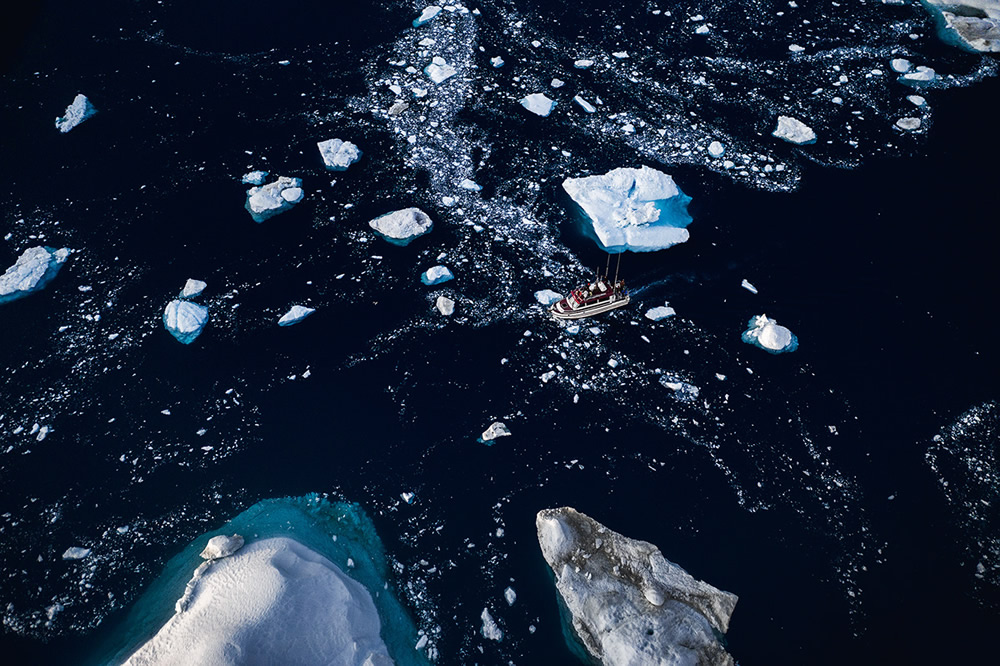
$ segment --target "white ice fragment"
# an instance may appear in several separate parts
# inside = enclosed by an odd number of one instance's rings
[[[415,494],[412,492],[401,492],[401,498],[408,504],[412,504],[415,498]]]
[[[501,422],[497,421],[492,424],[482,433],[481,438],[484,442],[489,442],[504,436],[510,436],[511,433],[507,426]]]
[[[516,600],[516,593],[513,588],[508,586],[504,591],[504,596],[508,604],[512,606]]]
[[[496,56],[490,59],[491,65],[495,68],[500,68],[505,64],[503,58],[499,56]]]
[[[303,198],[304,194],[301,188],[302,182],[300,178],[280,177],[276,181],[261,187],[251,187],[247,192],[247,200],[245,206],[255,221],[260,223],[276,215],[289,209]]]
[[[714,158],[719,158],[724,154],[725,150],[723,144],[718,141],[712,141],[709,145],[707,150],[710,156]]]
[[[815,143],[817,138],[813,130],[801,121],[795,118],[787,116],[779,116],[777,126],[772,135],[788,142],[800,145]]]
[[[91,553],[93,549],[78,546],[74,546],[67,549],[62,555],[62,559],[67,560],[77,560],[87,558]]]
[[[593,113],[596,111],[596,107],[591,104],[585,99],[581,95],[577,95],[573,97],[573,101],[577,104],[587,113]]]
[[[233,554],[245,545],[244,538],[238,534],[235,534],[231,537],[224,535],[218,535],[209,539],[208,543],[199,556],[206,560],[214,560],[224,558]]]
[[[471,191],[481,191],[482,187],[474,181],[470,179],[466,178],[459,183],[459,187]]]
[[[57,274],[72,251],[68,248],[56,249],[45,246],[27,248],[10,267],[0,277],[0,304],[12,301],[24,297],[45,287]]]
[[[526,96],[520,102],[523,107],[534,114],[544,117],[548,116],[553,108],[557,103],[553,100],[549,99],[544,93],[534,93]]]
[[[552,88],[559,88],[565,85],[565,82],[557,78],[553,78],[550,84]]]
[[[352,142],[336,138],[318,142],[317,146],[327,169],[333,171],[343,171],[362,158],[363,152]]]
[[[915,70],[902,75],[900,79],[903,83],[918,84],[930,82],[935,80],[937,75],[934,69],[924,66],[918,66]]]
[[[575,68],[580,69],[587,69],[594,65],[594,61],[589,59],[579,59],[575,60],[573,64]]]
[[[562,295],[549,289],[534,292],[534,296],[538,303],[544,306],[549,306],[563,299]]]
[[[919,107],[923,107],[926,103],[926,99],[924,97],[917,95],[909,95],[906,99],[913,104]]]
[[[208,285],[204,281],[188,278],[178,298],[185,299],[195,298],[200,295]]]
[[[442,265],[438,265],[430,268],[421,274],[420,278],[422,283],[429,286],[433,286],[453,279],[454,276],[450,269]]]
[[[369,226],[377,233],[390,243],[403,246],[407,245],[416,238],[429,232],[433,228],[433,223],[429,216],[416,206],[391,212],[369,221]]]
[[[890,65],[893,70],[898,73],[904,73],[908,72],[912,68],[912,64],[909,60],[901,58],[891,60]]]
[[[901,129],[908,131],[913,131],[919,129],[921,125],[921,119],[916,117],[904,117],[897,120],[895,124]]]
[[[655,307],[647,310],[644,316],[653,321],[659,321],[668,317],[673,316],[677,313],[674,308],[667,303],[663,306]]]
[[[802,52],[806,49],[805,48],[797,44],[790,44],[788,48],[789,51],[793,53],[798,53]]]
[[[62,133],[66,133],[97,113],[97,109],[94,107],[86,96],[82,94],[77,94],[73,101],[66,109],[64,116],[56,118],[55,123],[56,128]]]
[[[439,84],[458,73],[456,68],[448,63],[441,56],[435,56],[430,64],[425,67],[424,72],[435,84]]]
[[[284,327],[290,326],[298,323],[313,313],[315,309],[300,305],[293,305],[278,321],[278,325]]]
[[[758,289],[751,283],[747,279],[743,279],[740,286],[754,294],[758,294]]]
[[[488,639],[496,641],[502,641],[503,637],[503,632],[493,619],[488,610],[489,609],[484,608],[481,615],[482,625],[481,631],[483,636]]]
[[[198,337],[209,319],[209,312],[207,307],[185,300],[176,299],[169,302],[164,310],[163,319],[165,328],[182,344],[190,344]]]
[[[709,33],[710,29],[708,25],[703,24],[694,30],[695,34],[703,35]]]
[[[455,306],[455,302],[451,299],[441,295],[436,300],[435,306],[442,315],[449,316],[454,313]]]
[[[263,185],[266,181],[269,172],[260,170],[254,170],[243,175],[242,180],[244,184],[258,185]]]
[[[433,20],[441,11],[442,7],[435,5],[431,5],[426,7],[418,17],[412,21],[413,27],[419,27]]]
[[[763,314],[750,318],[748,328],[742,335],[742,341],[754,345],[774,354],[795,351],[799,345],[796,337],[788,328],[779,325],[773,320]]]

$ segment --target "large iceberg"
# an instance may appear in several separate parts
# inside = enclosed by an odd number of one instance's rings
[[[734,663],[721,642],[738,599],[734,595],[697,580],[677,565],[668,561],[653,544],[624,537],[571,507],[539,511],[536,518],[537,535],[543,556],[554,572],[559,596],[571,619],[572,632],[596,661],[606,665],[680,666],[701,664],[730,665]]]
[[[402,246],[408,245],[414,239],[429,232],[433,226],[431,218],[419,208],[413,207],[391,212],[369,221],[369,226],[381,236],[391,243]]]
[[[418,27],[427,23],[434,19],[441,11],[442,7],[435,5],[430,5],[423,10],[420,16],[413,20],[412,23],[413,27]]]
[[[583,227],[608,252],[661,250],[686,241],[690,237],[686,227],[692,220],[687,211],[687,205],[691,199],[678,188],[671,176],[646,166],[639,168],[618,168],[604,175],[565,179],[562,187],[582,210],[589,223]]]
[[[198,337],[209,319],[209,313],[207,307],[185,300],[176,299],[168,302],[163,315],[163,321],[166,329],[179,341],[184,344],[190,344]]]
[[[343,171],[359,160],[364,153],[354,143],[336,138],[316,143],[327,170],[338,171]]]
[[[19,256],[14,265],[8,268],[0,278],[0,304],[19,299],[43,288],[54,278],[71,252],[69,248],[56,249],[44,246],[38,246],[27,249]]]
[[[86,96],[82,94],[77,94],[73,101],[67,108],[64,116],[56,118],[55,123],[56,128],[62,133],[66,133],[97,113],[97,109],[94,107]]]
[[[942,40],[970,51],[983,52],[1000,52],[1000,0],[921,0],[936,18]]]
[[[795,118],[787,116],[779,116],[776,128],[772,133],[773,136],[794,144],[801,145],[815,143],[817,139],[815,132],[811,128],[801,121]]]
[[[776,321],[763,314],[750,318],[748,328],[742,335],[742,341],[757,346],[773,354],[795,351],[798,347],[797,337],[786,327],[778,325]]]
[[[259,187],[251,187],[247,192],[247,200],[245,206],[255,221],[260,223],[276,215],[289,209],[303,199],[304,193],[301,188],[302,182],[300,178],[279,177],[275,182]]]
[[[413,647],[419,643],[416,628],[393,594],[383,547],[370,521],[357,505],[329,501],[313,496],[261,501],[214,532],[201,536],[167,564],[163,573],[142,596],[116,633],[118,644],[106,646],[93,662],[138,665],[237,664],[332,664],[358,666],[426,666],[426,655]],[[241,549],[225,548],[229,556],[205,562],[199,555],[213,537],[236,534],[250,535]],[[427,653],[436,654],[434,646],[424,639],[421,646]]]

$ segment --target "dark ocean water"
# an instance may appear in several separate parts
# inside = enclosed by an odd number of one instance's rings
[[[726,23],[724,7],[674,6],[677,18],[702,13],[715,22],[710,40],[653,28],[652,4],[619,9],[583,4],[564,22],[562,3],[488,3],[476,26],[434,36],[452,59],[479,58],[480,72],[464,98],[439,98],[461,140],[442,133],[427,156],[412,151],[376,109],[419,7],[403,4],[146,4],[110,2],[29,6],[7,26],[0,104],[0,234],[5,262],[36,243],[77,250],[47,290],[0,309],[0,515],[0,607],[5,607],[0,647],[11,663],[78,662],[101,651],[138,595],[189,542],[262,499],[318,492],[358,503],[368,512],[396,569],[392,581],[418,626],[432,633],[443,663],[573,663],[561,633],[554,588],[534,535],[535,512],[569,504],[627,536],[650,541],[692,574],[740,596],[727,641],[741,664],[950,663],[984,658],[1000,616],[996,510],[977,524],[965,519],[1000,490],[927,462],[933,439],[972,409],[997,399],[996,161],[1000,140],[991,127],[1000,88],[995,76],[925,93],[932,109],[916,137],[890,129],[910,92],[894,82],[844,89],[845,108],[804,98],[834,66],[886,69],[891,51],[957,74],[988,70],[991,60],[943,48],[918,7],[852,6],[850,22],[819,8],[808,30],[758,21],[788,8],[755,2]],[[646,163],[669,172],[692,199],[691,241],[663,252],[626,255],[621,266],[637,303],[570,337],[532,303],[535,289],[568,289],[605,256],[574,227],[558,185],[565,177]],[[556,73],[637,121],[657,117],[679,144],[701,141],[685,123],[694,117],[733,154],[771,155],[789,168],[769,182],[656,143],[571,114],[527,118],[516,104],[518,86],[546,85]],[[306,201],[260,226],[243,210],[242,174],[255,168],[303,178]],[[162,329],[161,311],[189,276],[205,280],[212,321],[194,344],[182,347]],[[377,214],[419,204],[435,218],[435,231],[403,249],[373,238],[364,223]],[[774,357],[739,341],[748,317],[765,312],[796,332],[799,351]],[[745,93],[707,98],[689,84],[708,54],[740,60]],[[767,136],[785,92],[822,135],[817,146],[795,149]],[[468,218],[442,203],[443,179],[471,154],[486,204],[462,199]],[[336,136],[358,141],[366,156],[344,174],[324,172],[314,142]],[[629,49],[632,83],[567,67],[576,56]],[[997,478],[996,428],[971,428],[960,442],[981,454],[980,478]],[[77,92],[88,94],[100,113],[64,136],[51,125]],[[682,404],[658,383],[660,369],[700,386],[702,402]],[[785,43],[791,42],[852,51],[786,65]],[[428,289],[417,278],[444,251],[457,280]],[[279,329],[273,322],[294,302],[318,308],[302,325]],[[478,634],[481,609],[489,607],[507,636],[497,645]],[[486,448],[475,439],[494,419],[506,422],[514,435]],[[438,292],[458,300],[457,316],[446,322],[431,309]],[[653,325],[640,315],[668,300],[678,317]],[[83,564],[59,559],[71,544],[95,548]],[[514,91],[500,101],[478,92],[484,84]],[[53,429],[42,442],[26,434],[35,422]],[[66,608],[46,625],[45,609],[57,600]],[[494,52],[509,60],[502,70],[488,69]],[[518,591],[514,607],[502,600],[507,584]],[[738,287],[745,277],[761,290],[756,296]]]

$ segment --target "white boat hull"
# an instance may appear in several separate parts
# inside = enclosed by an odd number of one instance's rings
[[[626,293],[624,296],[611,300],[593,305],[583,306],[575,309],[561,307],[562,302],[556,304],[551,307],[550,311],[554,318],[567,320],[580,319],[601,314],[628,305],[630,301],[630,296]]]

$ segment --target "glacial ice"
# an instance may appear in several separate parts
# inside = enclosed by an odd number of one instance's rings
[[[511,435],[510,431],[504,423],[497,421],[492,424],[482,433],[481,438],[484,442],[491,442],[497,438]]]
[[[419,208],[413,207],[391,212],[369,221],[369,226],[377,233],[390,243],[402,246],[407,245],[416,238],[429,232],[433,226],[431,218]]]
[[[750,318],[748,328],[742,335],[742,341],[757,346],[773,354],[795,351],[798,347],[798,341],[796,337],[788,328],[778,325],[776,321],[763,314]]]
[[[62,555],[62,559],[67,560],[77,560],[86,558],[91,554],[92,550],[89,548],[74,546],[68,548]]]
[[[421,274],[421,282],[426,285],[431,286],[452,280],[454,276],[450,269],[442,265],[438,265],[430,268]]]
[[[489,612],[487,608],[484,608],[481,614],[481,622],[482,620],[481,633],[485,638],[499,642],[503,640],[503,632],[496,623]]]
[[[505,63],[505,62],[501,56],[495,56],[490,59],[491,64],[494,68],[498,68],[502,67]]]
[[[580,95],[575,95],[573,101],[583,109],[587,113],[593,113],[596,111],[596,107],[590,103]]]
[[[442,7],[435,5],[430,5],[423,10],[420,16],[412,21],[413,27],[419,27],[433,20],[441,11]]]
[[[542,305],[547,307],[563,299],[562,295],[549,289],[542,290],[534,292],[535,299]]]
[[[675,315],[676,313],[675,309],[669,306],[669,303],[665,303],[664,306],[655,307],[647,310],[644,316],[653,321],[659,321],[668,317]]]
[[[454,313],[455,305],[455,301],[443,295],[441,295],[436,299],[435,306],[441,315],[449,316]]]
[[[264,184],[269,173],[269,172],[261,170],[257,170],[246,173],[242,178],[242,183],[260,186]]]
[[[659,380],[660,384],[674,392],[673,397],[682,402],[692,402],[698,398],[700,391],[698,387],[675,376],[670,374],[665,374],[660,376]]]
[[[318,142],[317,146],[327,169],[333,171],[344,171],[362,157],[363,153],[355,144],[349,141],[345,141],[338,138]]]
[[[460,188],[470,191],[481,191],[482,187],[477,183],[470,179],[467,178],[462,180],[459,184]]]
[[[432,62],[424,68],[424,72],[435,84],[439,84],[458,73],[456,68],[450,64],[443,58],[439,56],[432,57]]]
[[[640,251],[657,251],[688,240],[689,234],[685,227],[692,221],[686,209],[690,198],[679,189],[670,176],[647,166],[639,168],[619,168],[603,175],[565,179],[562,187],[582,210],[590,224],[583,227],[607,252]]]
[[[207,560],[215,560],[230,556],[239,550],[244,546],[245,542],[244,538],[237,534],[231,536],[219,535],[211,538],[204,549],[200,554],[201,558]]]
[[[302,182],[300,178],[280,177],[275,181],[262,187],[251,187],[247,192],[247,200],[245,206],[255,221],[260,223],[291,208],[303,198],[304,194],[301,188]]]
[[[945,42],[973,52],[1000,52],[1000,0],[922,0],[922,4],[926,7],[937,17],[940,37]]]
[[[919,129],[921,125],[921,119],[916,117],[904,117],[897,120],[895,124],[901,129],[908,131],[913,131]]]
[[[97,109],[94,107],[86,96],[82,94],[77,94],[73,101],[66,109],[64,116],[56,118],[55,123],[56,128],[62,133],[66,133],[74,128],[97,113]]]
[[[719,639],[727,630],[738,597],[693,578],[679,566],[668,561],[653,544],[624,537],[570,507],[539,511],[536,518],[537,535],[543,556],[555,574],[556,588],[570,617],[573,634],[594,659],[607,666],[642,664],[646,666],[675,666],[701,664],[730,665],[734,663]]]
[[[912,65],[911,61],[907,59],[901,58],[891,59],[890,65],[892,69],[896,72],[901,74],[907,72],[911,69]]]
[[[509,606],[513,606],[516,600],[517,596],[515,591],[512,587],[508,586],[504,591],[504,596]]]
[[[71,252],[69,248],[56,249],[45,246],[37,246],[24,250],[12,266],[8,268],[0,278],[0,304],[16,300],[44,288],[56,275]]]
[[[936,71],[933,68],[921,65],[916,67],[915,69],[904,74],[898,78],[901,83],[907,84],[915,87],[935,81],[937,77]]]
[[[548,116],[557,103],[553,100],[549,98],[543,93],[534,93],[526,96],[520,102],[523,107],[534,114],[544,117]]]
[[[751,283],[747,279],[743,279],[740,286],[754,294],[758,294],[758,289]]]
[[[813,130],[801,121],[795,118],[787,116],[779,116],[777,126],[772,135],[788,142],[800,145],[815,143],[817,138]]]
[[[207,286],[207,283],[203,281],[189,278],[186,282],[182,290],[179,295],[179,298],[184,299],[190,299],[199,296]]]
[[[313,313],[315,309],[300,305],[293,305],[278,321],[278,325],[284,327],[290,326],[298,323]]]
[[[722,157],[725,151],[723,144],[718,141],[712,141],[709,145],[707,150],[710,156],[714,158]]]
[[[209,313],[207,307],[185,300],[174,299],[168,303],[163,314],[164,327],[179,341],[183,344],[189,344],[197,338],[209,320]]]

